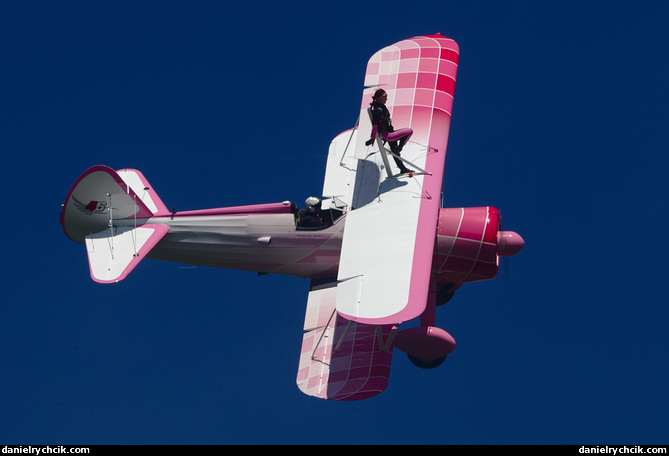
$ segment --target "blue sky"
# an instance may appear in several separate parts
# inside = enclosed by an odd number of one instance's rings
[[[372,2],[358,1],[226,5],[222,2],[6,2],[0,7],[1,85],[2,192],[8,202],[3,220],[4,298],[0,310],[0,444],[350,444],[667,444],[669,394],[667,278],[667,83],[668,5],[658,1],[613,5],[608,2]],[[493,205],[502,211],[505,228],[520,232],[527,246],[494,281],[466,285],[437,314],[437,323],[455,337],[459,347],[438,370],[416,370],[402,353],[395,353],[389,388],[375,399],[352,403],[331,403],[304,396],[295,385],[308,283],[305,279],[175,265],[146,259],[124,282],[111,286],[96,285],[89,277],[85,249],[65,237],[58,222],[59,209],[73,181],[87,168],[97,164],[141,170],[168,206],[181,210],[304,199],[321,191],[329,140],[356,122],[366,62],[376,50],[408,37],[438,32],[459,42],[461,53],[444,185],[446,207]]]

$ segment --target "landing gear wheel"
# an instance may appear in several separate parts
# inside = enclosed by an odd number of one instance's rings
[[[421,359],[410,355],[407,355],[410,361],[416,366],[422,369],[431,369],[435,368],[439,366],[446,360],[446,356],[430,360]]]
[[[447,284],[437,284],[437,293],[436,306],[440,306],[445,304],[449,302],[453,298],[455,291],[459,288],[458,284],[449,283]]]

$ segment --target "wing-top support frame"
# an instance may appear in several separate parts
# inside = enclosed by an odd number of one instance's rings
[[[413,163],[385,148],[382,136],[378,133],[376,133],[376,142],[379,149],[386,173],[388,178],[394,177],[391,171],[391,167],[388,160],[387,155],[390,155],[400,160],[410,166],[418,170],[413,172],[412,174],[417,175],[430,175],[433,174],[421,168]],[[367,112],[370,118],[370,121],[373,121],[372,116],[371,108],[367,108]]]

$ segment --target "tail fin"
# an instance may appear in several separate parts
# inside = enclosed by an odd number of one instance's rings
[[[86,244],[92,279],[103,284],[121,281],[163,237],[169,230],[168,226],[157,223],[146,224],[151,217],[169,215],[170,213],[140,171],[128,169],[117,172],[106,166],[98,165],[90,168],[77,179],[68,193],[60,215],[60,222],[66,235],[78,243]]]

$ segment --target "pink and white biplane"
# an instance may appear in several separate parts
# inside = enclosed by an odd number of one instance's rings
[[[380,394],[387,387],[393,349],[404,351],[419,368],[436,368],[456,346],[454,338],[435,325],[435,308],[448,301],[462,284],[496,277],[501,256],[516,255],[525,244],[517,233],[500,230],[500,213],[493,207],[441,208],[441,191],[459,54],[457,43],[440,35],[409,38],[376,52],[368,61],[357,126],[337,136],[330,145],[321,200],[313,208],[319,216],[314,227],[312,212],[297,209],[296,204],[288,202],[177,212],[168,210],[142,173],[133,169],[114,170],[105,166],[92,166],[77,179],[68,194],[59,218],[67,237],[86,246],[92,279],[103,284],[122,281],[144,257],[183,263],[311,278],[297,378],[298,387],[306,394],[329,400],[360,400]],[[388,106],[394,125],[413,128],[413,135],[402,151],[401,158],[415,172],[400,174],[388,158],[392,154],[380,135],[367,147],[372,129],[368,107],[375,89],[382,88],[388,93]]]

